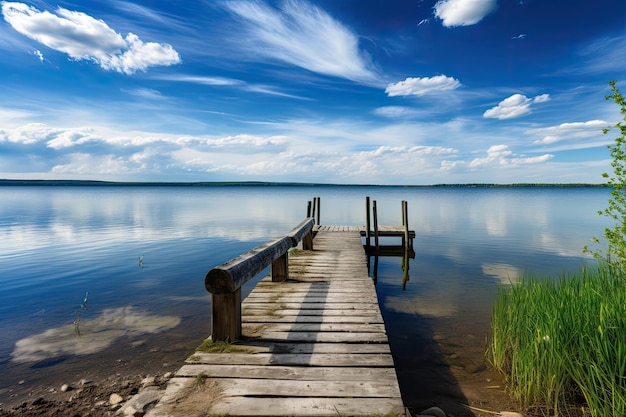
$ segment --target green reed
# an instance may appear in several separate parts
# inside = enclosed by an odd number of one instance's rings
[[[528,275],[512,286],[501,288],[493,307],[491,323],[492,331],[487,354],[494,367],[505,375],[512,396],[526,406],[540,406],[547,412],[555,416],[567,414],[566,410],[582,395],[592,416],[609,416],[626,415],[626,275],[623,270],[600,264],[597,268],[582,269],[578,274],[543,279]]]

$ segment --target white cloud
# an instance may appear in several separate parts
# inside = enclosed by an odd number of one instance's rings
[[[321,9],[302,0],[283,1],[280,11],[259,2],[237,1],[227,2],[225,6],[243,20],[243,30],[249,34],[248,44],[253,54],[275,59],[316,73],[344,78],[358,82],[378,84],[379,77],[373,69],[369,60],[359,49],[357,36]]]
[[[421,96],[427,94],[453,90],[461,86],[460,82],[453,78],[442,75],[432,77],[416,78],[410,77],[402,81],[388,85],[385,91],[389,97],[414,95]]]
[[[65,53],[75,60],[90,60],[96,63],[106,70],[112,70],[122,73],[131,74],[139,70],[146,71],[148,67],[159,65],[169,66],[180,62],[180,56],[171,45],[151,42],[143,43],[136,34],[130,33],[124,38],[112,29],[103,21],[92,17],[82,12],[72,11],[59,7],[54,14],[47,11],[41,11],[24,3],[10,2],[2,2],[2,11],[5,20],[18,32],[52,49]]]
[[[36,49],[33,53],[40,61],[41,62],[43,63],[45,59],[41,51],[37,50]]]
[[[401,106],[386,106],[384,107],[380,107],[374,110],[374,114],[385,117],[392,118],[409,118],[417,116],[423,112],[413,108]]]
[[[442,21],[443,26],[448,27],[466,26],[473,25],[481,21],[485,16],[494,11],[497,7],[497,0],[441,0],[436,3],[434,7],[434,15]]]
[[[471,170],[479,168],[497,168],[518,167],[526,165],[533,165],[547,162],[554,155],[548,154],[532,157],[514,154],[507,145],[492,145],[487,151],[485,157],[474,158],[471,162],[461,161],[442,161],[441,166],[441,171],[448,171],[461,170],[469,168]]]
[[[476,158],[469,163],[469,168],[476,168],[484,166],[491,166],[495,165],[502,166],[516,166],[530,164],[535,164],[545,162],[553,157],[553,155],[547,154],[535,157],[516,156],[508,147],[507,145],[493,145],[487,151],[487,157]]]
[[[533,98],[529,98],[521,94],[515,94],[500,102],[497,106],[487,110],[483,113],[483,117],[488,118],[496,118],[500,120],[503,120],[515,118],[527,115],[532,113],[531,105],[534,103],[542,103],[550,100],[550,96],[547,94],[540,95]]]
[[[596,138],[602,136],[602,129],[610,127],[610,123],[600,120],[593,120],[585,122],[563,123],[559,125],[545,128],[530,129],[525,133],[535,136],[541,136],[541,139],[535,140],[534,144],[551,144],[565,140],[570,140]]]

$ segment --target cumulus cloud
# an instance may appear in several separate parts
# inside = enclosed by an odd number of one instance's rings
[[[169,66],[180,62],[180,56],[171,45],[152,42],[144,42],[135,34],[129,33],[124,37],[112,29],[103,21],[92,17],[82,12],[72,11],[59,7],[54,14],[47,11],[41,11],[24,3],[12,2],[2,2],[2,12],[5,20],[18,32],[54,50],[65,53],[73,60],[89,60],[98,64],[101,68],[127,74],[131,74],[137,71],[145,71],[152,66],[162,65]]]
[[[462,169],[495,168],[502,168],[517,167],[544,163],[551,159],[555,155],[547,154],[531,157],[523,155],[518,155],[511,151],[507,145],[501,144],[491,146],[487,151],[485,157],[478,157],[468,162],[464,161],[442,161],[441,166],[441,171],[452,171]]]
[[[495,165],[502,166],[517,166],[521,165],[542,163],[552,158],[554,155],[549,154],[533,157],[527,157],[519,155],[514,155],[507,145],[495,145],[490,147],[487,151],[487,156],[473,159],[469,164],[469,168],[477,168],[483,166],[491,166]]]
[[[594,138],[601,136],[603,129],[610,127],[610,123],[600,120],[590,120],[592,121],[583,122],[563,123],[559,125],[529,130],[525,133],[540,137],[542,138],[534,141],[535,144],[551,144],[565,140],[570,140]]]
[[[421,96],[428,94],[453,90],[461,86],[460,82],[454,78],[442,75],[432,77],[416,78],[410,77],[396,83],[389,84],[385,91],[389,97],[398,96],[407,96],[412,95]]]
[[[301,0],[283,1],[280,11],[261,2],[238,1],[226,2],[226,8],[243,20],[243,30],[249,34],[248,43],[254,54],[277,60],[321,74],[344,78],[363,83],[378,83],[379,77],[374,70],[367,56],[359,50],[358,37],[346,27],[319,8]]]
[[[549,94],[543,94],[533,98],[529,98],[521,94],[515,94],[500,102],[497,106],[487,110],[483,113],[483,117],[488,118],[496,118],[500,120],[503,120],[515,118],[527,115],[532,113],[531,105],[534,103],[542,103],[550,100]]]
[[[468,26],[473,25],[481,21],[485,16],[494,11],[497,7],[497,0],[441,0],[436,3],[434,7],[434,15],[442,21],[443,26],[447,27]]]

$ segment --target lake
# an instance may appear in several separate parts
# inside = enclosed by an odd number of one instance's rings
[[[305,186],[0,186],[0,371],[0,403],[34,387],[93,378],[104,373],[158,374],[178,369],[210,331],[210,296],[204,288],[204,276],[211,268],[274,237],[282,236],[306,217],[307,202],[318,195],[321,199],[321,225],[364,225],[366,195],[378,203],[379,224],[401,225],[401,200],[408,201],[410,228],[415,230],[415,258],[410,260],[409,281],[403,284],[402,258],[379,258],[377,272],[377,289],[405,401],[410,403],[422,388],[412,383],[425,363],[431,363],[435,350],[441,356],[442,346],[465,351],[469,362],[479,363],[488,332],[490,308],[499,285],[506,285],[522,274],[556,275],[565,271],[574,272],[591,259],[581,250],[613,223],[596,212],[606,207],[610,192],[607,188],[541,187],[518,188],[456,187]],[[245,296],[261,276],[244,287]]]

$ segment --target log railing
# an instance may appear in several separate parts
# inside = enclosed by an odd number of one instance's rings
[[[288,280],[288,253],[291,248],[295,247],[302,241],[303,250],[313,250],[313,228],[315,224],[315,218],[307,218],[298,225],[286,236],[269,241],[214,268],[208,272],[205,278],[205,287],[212,295],[212,329],[211,333],[213,341],[234,341],[239,339],[242,333],[241,320],[241,286],[271,264],[271,271],[272,281],[277,282]]]

